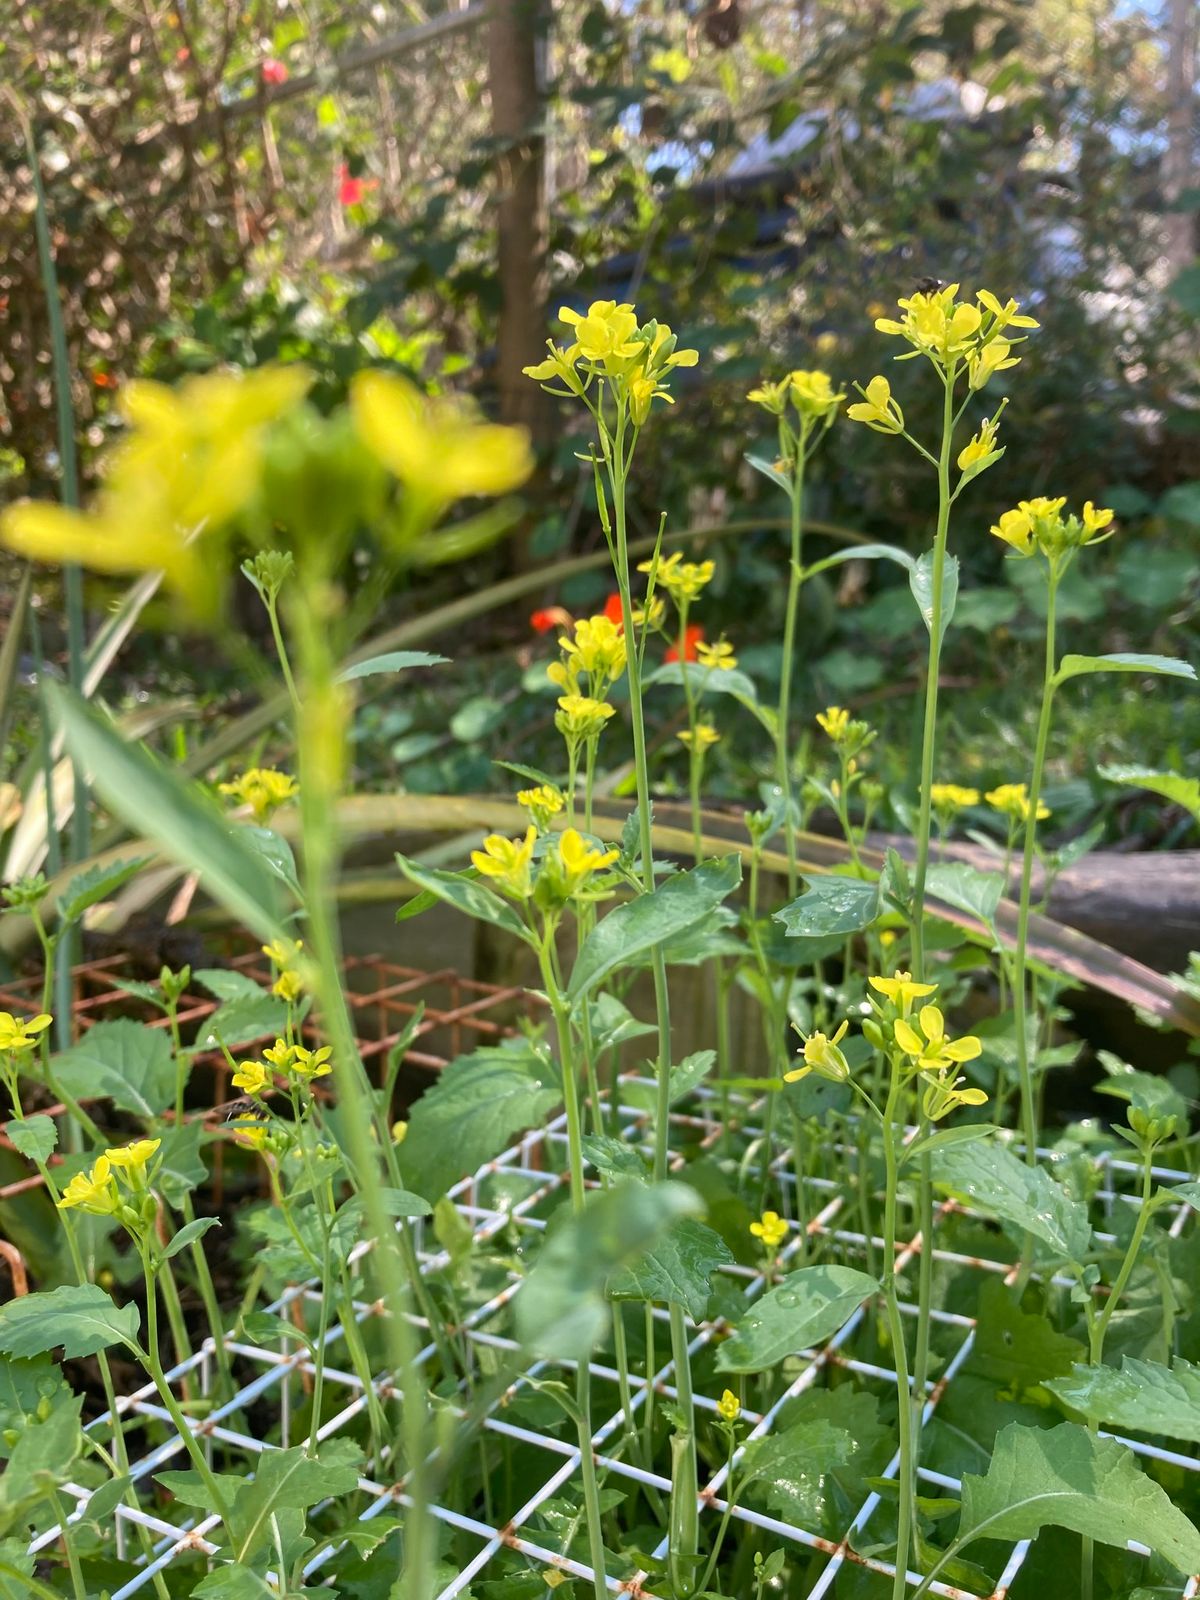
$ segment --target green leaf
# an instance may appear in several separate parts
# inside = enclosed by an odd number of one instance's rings
[[[869,927],[879,913],[880,894],[878,883],[837,875],[813,878],[807,891],[775,914],[775,920],[781,923],[790,937],[816,938],[857,933]]]
[[[129,1474],[121,1474],[111,1478],[92,1494],[87,1505],[86,1514],[89,1520],[102,1524],[108,1520],[131,1488],[133,1481]]]
[[[979,1537],[1012,1541],[1034,1538],[1047,1525],[1063,1527],[1103,1544],[1123,1546],[1133,1539],[1148,1546],[1184,1574],[1200,1572],[1200,1534],[1183,1513],[1175,1508],[1164,1490],[1140,1470],[1130,1449],[1111,1440],[1098,1438],[1079,1425],[1066,1422],[1048,1430],[1011,1423],[999,1433],[986,1475],[962,1475],[962,1509],[955,1549]]]
[[[1005,886],[1004,873],[983,871],[961,863],[940,862],[931,865],[927,873],[926,892],[929,897],[979,918],[985,927],[991,927]]]
[[[609,1313],[604,1291],[609,1280],[623,1269],[633,1269],[645,1253],[656,1245],[671,1225],[701,1209],[695,1191],[674,1181],[651,1185],[632,1182],[589,1195],[579,1215],[560,1213],[561,1221],[551,1226],[534,1267],[514,1300],[514,1314],[518,1339],[535,1357],[584,1360],[607,1329]]]
[[[238,1562],[221,1565],[199,1580],[190,1591],[195,1600],[278,1600],[278,1589],[252,1568]]]
[[[589,1015],[593,1050],[597,1058],[607,1050],[638,1038],[656,1034],[656,1027],[635,1017],[617,996],[602,991],[589,1006]]]
[[[878,1418],[878,1398],[845,1385],[835,1389],[810,1390],[785,1406],[769,1435],[748,1444],[742,1457],[739,1495],[746,1494],[791,1523],[823,1536],[840,1537],[863,1497],[861,1492],[868,1476],[885,1468],[890,1452],[890,1435]]]
[[[27,1553],[27,1539],[0,1539],[0,1600],[27,1600],[35,1592],[32,1586],[34,1578],[34,1557]]]
[[[742,670],[709,668],[695,662],[688,662],[686,666],[688,685],[695,697],[705,693],[729,694],[742,701],[757,702],[757,690],[753,681]],[[661,665],[644,680],[644,688],[659,685],[684,686],[683,666],[677,660]]]
[[[195,1047],[201,1050],[218,1048],[222,1044],[231,1051],[265,1038],[273,1041],[285,1032],[288,1016],[288,1006],[284,1000],[257,987],[255,993],[241,995],[223,1002],[211,1016],[199,1026]]]
[[[923,553],[910,570],[910,587],[927,630],[932,634],[933,624],[933,576],[934,552],[930,550]],[[957,599],[959,562],[956,556],[946,555],[944,561],[940,638],[944,638],[945,632],[953,616]]]
[[[211,1216],[196,1218],[188,1223],[175,1234],[165,1249],[164,1258],[171,1258],[200,1238],[213,1227],[220,1226],[220,1219]]]
[[[46,1115],[38,1114],[24,1119],[10,1121],[4,1125],[4,1132],[16,1150],[35,1163],[45,1163],[57,1145],[57,1129],[52,1119]]]
[[[1099,776],[1111,782],[1124,784],[1155,792],[1188,810],[1195,819],[1200,823],[1200,779],[1178,773],[1157,771],[1142,767],[1127,765],[1103,765],[1098,768]]]
[[[721,1266],[733,1265],[733,1255],[719,1235],[703,1223],[691,1217],[686,1217],[673,1224],[634,1266],[620,1271],[608,1283],[608,1293],[612,1298],[670,1302],[682,1305],[692,1319],[698,1322],[704,1317],[711,1292],[711,1277]]]
[[[751,467],[790,495],[793,491],[794,485],[791,479],[777,470],[773,463],[763,457],[753,453],[746,452],[744,458]]]
[[[1123,1356],[1121,1369],[1077,1365],[1071,1373],[1045,1385],[1058,1399],[1091,1422],[1200,1444],[1200,1367],[1177,1356],[1170,1368],[1158,1362]]]
[[[691,1053],[680,1063],[671,1067],[669,1075],[668,1092],[670,1103],[673,1105],[696,1089],[716,1063],[716,1050],[707,1049]]]
[[[1097,656],[1070,654],[1064,656],[1055,675],[1055,683],[1060,684],[1074,677],[1095,673],[1118,672],[1166,675],[1192,680],[1196,677],[1194,668],[1184,660],[1158,655],[1127,652],[1121,652]]]
[[[1091,1245],[1091,1230],[1086,1206],[1071,1197],[1042,1167],[1031,1167],[1003,1146],[994,1142],[942,1149],[933,1158],[934,1183],[1029,1233],[1047,1245],[1056,1258],[1082,1263]]]
[[[568,986],[568,997],[576,1003],[617,967],[634,963],[639,957],[710,916],[741,881],[741,857],[733,853],[719,861],[707,861],[688,871],[673,875],[654,890],[615,908],[595,926],[578,953]]]
[[[584,1135],[581,1142],[585,1161],[589,1163],[599,1172],[612,1177],[627,1177],[646,1178],[648,1174],[646,1161],[636,1149],[624,1140],[605,1135]]]
[[[104,1291],[94,1284],[63,1286],[54,1290],[19,1297],[0,1307],[0,1353],[19,1358],[38,1356],[61,1346],[67,1359],[88,1356],[119,1342],[134,1350],[141,1321],[139,1308],[133,1302],[119,1309]]]
[[[150,862],[151,858],[143,856],[105,865],[98,865],[69,879],[58,901],[58,913],[61,924],[72,924],[80,920],[87,910],[112,896]]]
[[[112,812],[131,827],[155,840],[172,859],[197,872],[214,898],[265,943],[282,936],[272,876],[203,791],[188,785],[139,746],[128,744],[73,691],[48,680],[45,689],[71,755],[90,774],[97,793]]]
[[[748,1307],[731,1337],[719,1346],[716,1365],[721,1372],[757,1372],[773,1366],[787,1357],[824,1341],[837,1332],[865,1299],[879,1291],[878,1280],[854,1269],[835,1265],[820,1265],[798,1269]]]
[[[897,563],[911,574],[916,564],[910,553],[898,547],[883,543],[860,544],[836,552],[804,569],[805,581],[835,566],[852,561],[886,559]]]
[[[80,1453],[82,1438],[80,1418],[83,1396],[73,1396],[53,1408],[46,1419],[25,1428],[13,1448],[4,1472],[0,1476],[0,1531],[7,1532],[14,1522],[22,1519],[15,1514],[35,1504],[70,1477],[72,1464]]]
[[[904,1148],[901,1154],[902,1164],[920,1155],[925,1155],[957,1145],[970,1144],[989,1137],[995,1132],[993,1124],[964,1124],[955,1127],[943,1128],[915,1140]]]
[[[258,1456],[253,1484],[243,1486],[230,1503],[230,1535],[235,1557],[242,1562],[250,1560],[270,1537],[272,1517],[283,1509],[306,1510],[321,1500],[355,1492],[363,1459],[361,1448],[348,1439],[334,1439],[323,1444],[315,1458],[303,1447],[285,1450],[266,1450]]]
[[[353,664],[339,672],[337,682],[347,682],[377,674],[398,672],[415,667],[427,667],[447,663],[449,658],[428,652],[411,650],[401,650],[381,654]]]
[[[1067,1374],[1086,1352],[1081,1342],[1057,1331],[1046,1316],[1023,1311],[1012,1291],[999,1279],[989,1278],[982,1287],[978,1304],[976,1342],[970,1358],[971,1369],[1013,1391],[1016,1398],[1047,1380]]]
[[[119,1108],[149,1121],[173,1103],[175,1091],[175,1068],[168,1031],[124,1018],[96,1023],[76,1044],[51,1060],[55,1079],[68,1093],[78,1098],[108,1097]]]
[[[442,902],[474,918],[491,924],[529,943],[533,941],[529,931],[511,905],[481,885],[477,877],[428,868],[397,853],[396,860],[401,872],[413,883]]]
[[[202,1184],[207,1179],[207,1169],[200,1153],[205,1136],[202,1123],[197,1119],[168,1127],[163,1133],[158,1155],[159,1164],[155,1180],[155,1188],[171,1206],[178,1207],[184,1198]]]
[[[71,1392],[64,1380],[61,1368],[45,1354],[26,1360],[0,1360],[0,1460],[7,1457],[15,1440],[26,1426],[35,1425],[48,1414],[51,1409],[71,1398]]]
[[[453,1182],[499,1154],[516,1134],[541,1123],[561,1101],[560,1088],[545,1057],[524,1038],[481,1049],[452,1061],[411,1109],[407,1137],[399,1153],[405,1179],[417,1193],[439,1198]]]
[[[257,998],[268,992],[254,979],[234,968],[204,968],[194,971],[193,979],[221,1001],[226,1002],[244,998]]]

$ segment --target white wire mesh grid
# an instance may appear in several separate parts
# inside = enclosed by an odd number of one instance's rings
[[[506,1549],[535,1565],[592,1582],[591,1566],[525,1532],[538,1512],[565,1489],[581,1485],[578,1444],[507,1420],[501,1413],[529,1380],[562,1363],[537,1362],[529,1366],[481,1417],[481,1429],[546,1453],[545,1478],[503,1523],[488,1522],[435,1503],[428,1510],[439,1523],[477,1540],[479,1547],[436,1598],[454,1600]],[[533,1211],[567,1184],[565,1116],[529,1133],[450,1193],[478,1245],[511,1228],[543,1229],[547,1223]],[[211,1459],[218,1441],[247,1456],[292,1445],[292,1384],[313,1377],[310,1350],[273,1351],[228,1337],[229,1354],[261,1370],[195,1428]],[[891,1581],[895,1566],[861,1550],[882,1497],[871,1490],[837,1541],[740,1503],[733,1506],[730,1523],[760,1530],[824,1558],[806,1600],[830,1595],[842,1568],[853,1564]],[[123,1503],[114,1514],[118,1557],[129,1558],[129,1534],[138,1523],[150,1535],[153,1556],[139,1555],[137,1574],[113,1591],[111,1600],[129,1600],[149,1587],[155,1573],[187,1555],[216,1553],[217,1516],[197,1517],[178,1504],[176,1519]],[[872,1310],[870,1300],[859,1306],[823,1348],[802,1352],[803,1367],[764,1412],[742,1411],[749,1428],[733,1458],[734,1470],[747,1444],[768,1434],[785,1407],[836,1366],[882,1385],[897,1385],[894,1369],[854,1357],[854,1336]],[[852,1253],[883,1252],[883,1242],[845,1225],[848,1191],[828,1178],[807,1176],[804,1191],[822,1202],[779,1253],[778,1265],[786,1268],[813,1239]],[[669,1495],[670,1479],[621,1457],[630,1423],[616,1395],[618,1372],[598,1359],[589,1362],[594,1397],[612,1389],[615,1406],[591,1436],[600,1480],[626,1480]],[[152,1420],[167,1432],[165,1440],[130,1462],[130,1477],[136,1486],[167,1465],[187,1466],[184,1446],[151,1382],[117,1401],[119,1414]],[[508,1283],[468,1314],[455,1331],[475,1351],[520,1356],[516,1341],[496,1329],[521,1282],[511,1271]],[[957,1344],[936,1381],[929,1380],[921,1424],[926,1425],[972,1353],[977,1331],[974,1317],[935,1309],[934,1323]],[[345,1403],[319,1426],[318,1441],[333,1439],[364,1419],[367,1402],[359,1376],[327,1364],[324,1383],[345,1394]],[[705,1150],[723,1135],[715,1094],[695,1095],[696,1113],[673,1112],[673,1127]],[[411,1505],[404,1481],[385,1478],[382,1463],[370,1463],[380,1477],[361,1476],[358,1487],[369,1499],[360,1521]],[[1139,1174],[1137,1165],[1105,1153],[1097,1158],[1101,1180],[1094,1199],[1110,1214],[1116,1205],[1141,1203],[1118,1186]],[[281,1444],[273,1446],[231,1425],[233,1418],[276,1393]],[[212,1389],[215,1348],[209,1337],[192,1356],[166,1374],[173,1388],[191,1379],[206,1396]],[[703,1532],[710,1537],[728,1504],[723,1492],[731,1470],[724,1464],[698,1490]],[[934,1247],[933,1262],[1016,1280],[1016,1263]],[[649,1391],[675,1400],[674,1363],[668,1358],[649,1379],[630,1373],[631,1410],[639,1413]],[[1189,1472],[1200,1472],[1198,1457],[1107,1432],[1141,1457]],[[790,1149],[772,1156],[768,1172],[793,1217],[795,1180]],[[644,1568],[625,1577],[604,1574],[608,1591],[655,1600],[656,1592]],[[416,1225],[415,1236],[422,1273],[429,1276],[445,1268],[450,1257]],[[1008,1593],[1026,1558],[1030,1542],[1014,1545],[993,1589],[996,1600]],[[297,1300],[316,1304],[320,1292],[315,1281],[290,1287],[267,1309],[284,1316]],[[621,1104],[617,1112],[625,1139],[645,1143],[647,1111]],[[751,1300],[768,1285],[761,1271],[735,1264],[723,1269]],[[728,1330],[727,1322],[690,1323],[692,1358]],[[922,1466],[920,1478],[935,1494],[959,1493],[960,1479]],[[67,1521],[83,1521],[93,1490],[71,1481],[61,1491],[76,1504]],[[922,1251],[918,1231],[897,1246],[897,1279]],[[318,1582],[337,1546],[326,1541],[307,1562],[304,1575]],[[950,1600],[976,1600],[972,1592],[935,1579],[927,1591]],[[28,1548],[35,1555],[59,1541],[60,1524],[37,1535]],[[746,1107],[741,1132],[750,1141],[764,1134],[752,1121],[764,1103]],[[403,1399],[390,1373],[373,1380],[380,1397]],[[1182,1202],[1172,1213],[1169,1232],[1178,1238],[1192,1209]],[[935,1223],[954,1212],[970,1218],[970,1209],[948,1199],[935,1212]],[[345,1335],[336,1321],[326,1331],[325,1350],[333,1353]],[[384,1310],[380,1304],[354,1303],[359,1324]],[[1155,1167],[1160,1184],[1186,1180],[1192,1174]],[[1198,1600],[1199,1573],[1179,1590],[1179,1600]],[[697,1412],[716,1414],[716,1397],[699,1393]],[[431,1339],[415,1357],[421,1367],[437,1353]],[[916,1318],[916,1304],[902,1299],[901,1313]],[[429,1325],[414,1314],[409,1320],[426,1337]],[[898,1452],[885,1469],[888,1478],[898,1471]],[[109,1422],[107,1412],[88,1425],[99,1430]],[[910,1570],[907,1583],[914,1589],[922,1578]],[[665,1536],[652,1557],[666,1557]],[[668,1313],[656,1306],[653,1316],[664,1323]],[[513,1182],[527,1193],[513,1201]]]

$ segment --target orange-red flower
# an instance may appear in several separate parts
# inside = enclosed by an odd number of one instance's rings
[[[683,661],[695,663],[698,659],[698,646],[704,639],[704,631],[702,626],[697,624],[689,624],[684,631],[683,646]],[[681,660],[678,641],[667,650],[664,660],[667,664]]]
[[[353,176],[347,163],[342,163],[339,172],[339,183],[338,198],[341,205],[347,207],[360,204],[369,191],[377,186],[377,180],[360,178]]]
[[[261,69],[261,75],[264,82],[269,85],[276,86],[286,83],[289,77],[288,69],[283,62],[272,58],[269,58],[263,62]]]
[[[559,628],[570,628],[574,625],[570,614],[561,607],[554,606],[534,611],[530,617],[530,625],[536,633],[543,634]]]
[[[621,596],[617,591],[607,595],[602,614],[618,628],[623,628],[623,614]]]

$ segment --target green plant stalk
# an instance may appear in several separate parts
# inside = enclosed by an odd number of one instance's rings
[[[702,757],[697,736],[697,715],[696,698],[689,678],[686,645],[689,601],[684,597],[679,604],[677,651],[685,700],[687,721],[690,738],[688,746],[689,770],[689,800],[693,839],[693,854],[696,864],[700,862],[702,854],[702,830],[700,792]]]
[[[190,1247],[190,1255],[196,1276],[196,1283],[204,1308],[212,1339],[222,1389],[221,1398],[226,1400],[233,1392],[233,1376],[225,1340],[225,1332],[219,1304],[209,1266],[201,1241],[197,1238]],[[180,1211],[186,1225],[196,1221],[196,1213],[189,1194],[181,1197]]]
[[[304,714],[291,667],[289,655],[279,621],[277,595],[268,591],[263,593],[263,603],[268,615],[274,645],[291,704],[294,718],[298,721]]]
[[[42,1011],[51,1011],[51,994],[55,994],[56,1019],[61,1014],[63,981],[65,977],[67,1013],[69,1017],[71,1001],[70,970],[59,959],[62,935],[52,936],[48,934],[37,907],[31,906],[30,913],[43,954]],[[80,1148],[78,1134],[81,1127],[96,1146],[102,1146],[107,1142],[94,1121],[73,1096],[66,1093],[58,1083],[51,1067],[48,1032],[41,1035],[40,1052],[41,1066],[47,1087],[69,1112],[64,1147],[73,1154]]]
[[[803,490],[807,434],[804,429],[796,440],[796,462],[790,498],[790,558],[789,581],[786,601],[776,743],[777,778],[785,801],[785,834],[788,865],[788,897],[795,897],[798,885],[796,837],[789,741],[791,694],[799,600],[803,581],[802,557],[803,543]]]
[[[889,1092],[882,1118],[882,1125],[886,1178],[884,1232],[884,1293],[897,1382],[900,1493],[898,1499],[897,1541],[892,1600],[904,1600],[907,1592],[907,1571],[915,1518],[915,1499],[910,1487],[915,1482],[916,1458],[913,1423],[914,1415],[910,1385],[903,1318],[900,1311],[895,1269],[897,1237],[896,1219],[899,1161],[896,1132],[896,1113],[902,1101],[899,1067],[893,1059]]]
[[[65,1505],[59,1491],[56,1486],[50,1493],[50,1498],[60,1525],[64,1550],[66,1557],[70,1576],[74,1600],[87,1600],[87,1592]]]
[[[567,1128],[571,1208],[577,1217],[582,1211],[585,1197],[582,1144],[582,1125],[578,1080],[571,1033],[570,1008],[562,992],[553,965],[551,945],[554,935],[553,923],[548,923],[537,949],[543,985],[555,1019]],[[607,1600],[606,1564],[598,1483],[592,1441],[590,1375],[587,1358],[579,1360],[576,1367],[576,1403],[578,1410],[578,1436],[590,1558],[596,1600]]]
[[[1056,601],[1060,573],[1057,563],[1052,560],[1048,567],[1047,610],[1041,703],[1029,789],[1027,793],[1028,811],[1025,822],[1016,937],[1013,958],[1012,987],[1023,1139],[1026,1163],[1035,1166],[1037,1158],[1036,1110],[1028,1044],[1026,993],[1028,925],[1031,907],[1032,875],[1036,843],[1037,817],[1051,722],[1056,671]]]
[[[177,1363],[187,1361],[193,1354],[187,1331],[177,1284],[169,1260],[164,1257],[161,1266],[161,1280],[164,1303]],[[184,1379],[182,1384],[185,1400],[190,1399],[190,1380]]]
[[[616,547],[615,573],[620,593],[627,652],[630,709],[633,735],[640,845],[645,892],[654,892],[654,872],[650,798],[640,667],[633,624],[626,519],[625,484],[632,447],[626,454],[626,412],[621,408],[612,450],[604,452],[613,496],[613,519]],[[685,1418],[681,1450],[673,1456],[670,1566],[674,1585],[682,1598],[693,1592],[698,1542],[697,1465],[694,1419],[687,1408],[691,1403],[690,1359],[683,1307],[671,1302],[669,1309],[672,1350],[680,1408]],[[657,1092],[654,1156],[654,1180],[663,1182],[668,1174],[671,1044],[670,1012],[665,957],[660,944],[651,953],[658,1028]],[[647,1349],[648,1377],[654,1370],[653,1340]]]

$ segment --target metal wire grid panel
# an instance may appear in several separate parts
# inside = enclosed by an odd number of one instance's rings
[[[544,1456],[544,1477],[503,1522],[487,1521],[436,1503],[428,1509],[435,1519],[479,1545],[436,1600],[455,1600],[507,1550],[520,1554],[528,1564],[591,1582],[593,1569],[528,1531],[536,1513],[564,1489],[581,1487],[578,1444],[505,1419],[504,1412],[530,1379],[569,1363],[537,1362],[497,1398],[479,1425],[486,1432],[533,1448]],[[485,1244],[506,1229],[545,1229],[535,1210],[567,1187],[565,1116],[531,1132],[450,1193],[476,1244]],[[293,1444],[294,1385],[311,1379],[314,1369],[308,1349],[287,1353],[229,1339],[225,1347],[256,1374],[195,1429],[211,1458],[217,1442],[254,1456]],[[732,1506],[732,1522],[763,1531],[823,1559],[807,1600],[832,1595],[840,1571],[855,1565],[891,1582],[895,1566],[867,1553],[882,1496],[869,1491],[837,1540],[741,1504]],[[741,1413],[750,1428],[733,1458],[734,1472],[746,1445],[769,1434],[786,1406],[837,1367],[884,1386],[898,1383],[894,1369],[855,1356],[855,1340],[873,1306],[863,1303],[824,1347],[802,1352],[802,1368],[766,1411]],[[133,1527],[139,1523],[153,1540],[153,1554],[110,1600],[130,1600],[149,1586],[154,1573],[190,1554],[215,1552],[216,1516],[167,1516],[122,1504],[115,1512],[118,1555],[127,1556]],[[594,1415],[603,1414],[598,1398],[611,1393],[613,1406],[591,1437],[600,1479],[640,1483],[668,1495],[670,1480],[621,1456],[629,1424],[617,1397],[618,1372],[601,1360],[590,1361]],[[867,1236],[848,1225],[849,1198],[829,1179],[807,1178],[804,1183],[822,1203],[778,1255],[781,1268],[818,1239],[851,1255],[865,1253]],[[183,1446],[151,1383],[117,1401],[121,1417],[150,1420],[168,1431],[164,1442],[131,1460],[131,1479],[138,1485],[167,1465],[186,1465]],[[455,1330],[475,1352],[519,1356],[519,1347],[505,1330],[505,1314],[521,1282],[511,1271],[504,1286],[471,1311]],[[929,1381],[921,1423],[928,1424],[968,1361],[977,1336],[974,1317],[936,1309],[933,1320],[954,1346],[937,1381]],[[361,1379],[350,1371],[327,1365],[324,1383],[345,1401],[318,1429],[319,1442],[337,1438],[364,1421],[367,1403]],[[359,1488],[369,1499],[361,1521],[411,1505],[404,1479],[389,1478],[382,1463],[368,1463],[376,1475],[360,1477]],[[1110,1214],[1118,1204],[1141,1204],[1129,1187],[1140,1171],[1134,1163],[1104,1154],[1096,1200]],[[721,1136],[715,1097],[701,1091],[693,1113],[672,1113],[674,1130],[710,1150]],[[703,1549],[726,1510],[727,1465],[699,1487]],[[934,1264],[1016,1280],[1017,1264],[933,1247]],[[235,1417],[262,1401],[276,1406],[281,1443],[274,1447],[232,1425]],[[190,1380],[211,1393],[215,1350],[210,1337],[194,1355],[166,1375],[175,1388]],[[640,1413],[649,1392],[674,1400],[674,1364],[668,1358],[649,1380],[630,1374],[633,1412]],[[1200,1473],[1200,1458],[1108,1432],[1142,1459]],[[447,1267],[449,1254],[415,1225],[420,1268],[427,1277]],[[623,1577],[604,1574],[609,1592],[656,1600],[645,1569]],[[288,1288],[268,1309],[282,1316],[320,1298],[316,1281]],[[1027,1558],[1030,1541],[1012,1546],[991,1598],[1006,1597]],[[618,1109],[622,1132],[634,1144],[645,1146],[649,1113],[624,1104]],[[787,1202],[795,1196],[790,1151],[781,1151],[770,1159],[769,1175]],[[751,1300],[768,1286],[762,1272],[736,1264],[722,1269]],[[729,1330],[720,1320],[690,1325],[693,1360]],[[921,1479],[936,1494],[959,1493],[960,1479],[922,1466]],[[896,1252],[898,1277],[919,1257],[924,1241],[912,1232]],[[92,1490],[70,1482],[62,1492],[77,1504],[68,1521],[84,1519]],[[304,1575],[318,1582],[336,1547],[326,1541],[307,1563]],[[414,1363],[422,1367],[436,1354],[427,1323],[413,1314],[409,1320],[426,1340]],[[936,1579],[927,1590],[948,1600],[975,1600],[974,1593]],[[53,1545],[62,1533],[58,1524],[42,1532],[29,1547],[33,1555]],[[404,1399],[388,1373],[373,1380],[382,1399]],[[1191,1210],[1182,1201],[1171,1216],[1169,1234],[1178,1238]],[[953,1213],[973,1217],[970,1209],[948,1199],[935,1214],[935,1225]],[[749,1139],[764,1136],[752,1122],[764,1102],[749,1106],[743,1131]],[[1183,1182],[1191,1175],[1163,1167],[1153,1169],[1159,1183]],[[327,1329],[325,1350],[335,1353],[345,1334],[338,1322]],[[1200,1597],[1200,1575],[1192,1575],[1179,1591],[1179,1600]],[[381,1304],[354,1303],[359,1324],[384,1311]],[[699,1413],[716,1414],[717,1396],[697,1393]],[[917,1306],[902,1300],[902,1313],[915,1319]],[[898,1472],[898,1453],[885,1470],[889,1478]],[[667,1554],[665,1537],[653,1554],[657,1561]],[[914,1590],[922,1579],[910,1570],[906,1582]],[[665,1324],[667,1311],[655,1307],[654,1317]],[[364,1242],[351,1259],[372,1247]],[[89,1427],[107,1424],[107,1413]]]
[[[418,1070],[439,1071],[454,1057],[513,1033],[517,1018],[534,1014],[543,1002],[521,987],[495,985],[464,977],[452,968],[429,971],[398,965],[375,955],[347,957],[344,962],[345,991],[351,1011],[359,1054],[370,1070],[382,1071],[388,1056],[420,1007],[423,1014],[404,1053],[405,1064]],[[127,1016],[165,1030],[169,1021],[160,1011],[119,986],[137,971],[128,953],[121,953],[77,964],[72,970],[72,1026],[77,1038],[101,1021]],[[221,1004],[194,981],[179,1001],[178,1022],[185,1041],[195,1038]],[[0,1009],[24,1016],[42,1009],[42,983],[39,975],[0,984]],[[212,1104],[228,1098],[230,1069],[220,1049],[199,1052],[192,1066],[212,1072]],[[270,989],[273,972],[258,948],[236,952],[224,963],[231,969]],[[34,1174],[0,1187],[0,1202],[41,1184],[41,1176]],[[246,1055],[274,1038],[267,1036],[239,1043],[239,1054]],[[63,1106],[36,1107],[56,1116],[63,1114]],[[0,1148],[13,1148],[0,1131]]]

